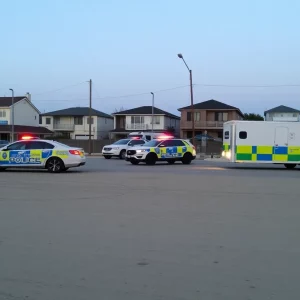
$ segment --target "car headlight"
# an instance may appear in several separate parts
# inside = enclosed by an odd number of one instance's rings
[[[140,149],[135,151],[138,153],[146,152],[146,150],[144,149]]]
[[[222,157],[226,156],[225,155],[225,151],[222,151]]]
[[[227,159],[231,159],[231,152],[229,151],[227,152],[226,153],[226,157]]]
[[[115,150],[118,150],[120,148],[118,147],[116,147],[111,149]]]

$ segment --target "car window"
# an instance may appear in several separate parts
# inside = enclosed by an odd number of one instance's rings
[[[184,141],[178,140],[172,140],[173,143],[172,146],[184,146],[186,145],[182,142]]]
[[[29,141],[26,147],[26,149],[31,150],[48,149],[53,149],[54,147],[54,146],[48,143],[41,141],[31,141],[30,143]]]
[[[125,145],[130,141],[132,140],[128,139],[122,139],[118,141],[117,140],[114,144],[113,142],[113,145]]]
[[[150,141],[145,143],[144,146],[150,147],[154,147],[158,146],[161,142],[161,140],[152,140]]]
[[[140,145],[146,143],[142,140],[132,140],[130,144],[131,145]]]
[[[17,142],[13,144],[12,144],[7,147],[7,150],[11,151],[12,150],[25,150],[26,148],[26,142]]]
[[[149,135],[144,136],[146,137],[146,139],[150,141],[151,140],[151,136]]]
[[[158,146],[161,147],[169,147],[173,146],[173,142],[172,144],[173,141],[169,140],[164,140],[166,141],[162,141],[162,143]]]

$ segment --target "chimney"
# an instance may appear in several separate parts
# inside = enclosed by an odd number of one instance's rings
[[[30,102],[31,102],[31,95],[28,91],[25,95]]]

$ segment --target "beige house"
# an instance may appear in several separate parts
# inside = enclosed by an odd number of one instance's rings
[[[214,100],[209,100],[200,103],[194,104],[194,113],[195,131],[195,135],[208,133],[207,134],[216,138],[222,138],[223,130],[223,123],[232,120],[243,120],[243,115],[239,108],[234,107],[224,103]],[[178,109],[181,113],[180,130],[180,136],[183,138],[192,138],[192,111],[191,106],[189,106]]]

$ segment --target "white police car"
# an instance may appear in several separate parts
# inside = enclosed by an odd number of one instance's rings
[[[8,168],[41,168],[46,169],[50,172],[57,173],[68,170],[70,168],[77,167],[85,165],[86,161],[85,154],[83,149],[71,147],[68,146],[55,141],[37,139],[30,137],[24,137],[22,140],[12,143],[0,148],[0,172]]]
[[[119,140],[114,143],[113,144],[104,146],[102,150],[102,155],[103,155],[105,159],[109,159],[112,157],[118,157],[121,159],[125,159],[126,151],[131,147],[145,144],[147,142],[145,139],[135,138],[129,138],[127,139],[123,139]]]

